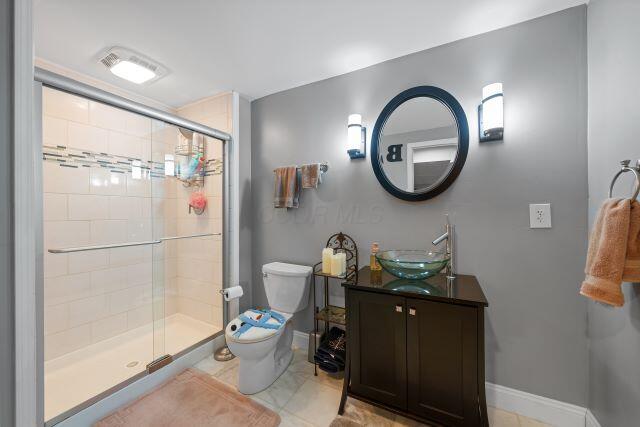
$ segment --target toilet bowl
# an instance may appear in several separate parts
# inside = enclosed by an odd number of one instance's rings
[[[244,394],[255,394],[267,388],[286,370],[293,356],[291,345],[293,340],[293,328],[291,320],[295,313],[308,307],[311,267],[275,262],[263,266],[263,281],[270,308],[274,315],[268,322],[272,326],[268,328],[253,326],[242,333],[238,333],[244,323],[242,317],[258,320],[262,314],[258,311],[248,310],[240,316],[230,321],[225,330],[226,341],[230,350],[239,360],[238,390]],[[282,325],[276,318],[284,320]]]

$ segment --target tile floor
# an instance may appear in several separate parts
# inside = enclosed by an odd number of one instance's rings
[[[307,361],[307,354],[305,350],[296,349],[291,363],[287,370],[267,389],[250,397],[261,404],[280,414],[282,427],[328,427],[336,416],[341,394],[342,379],[331,376],[318,369],[318,377],[313,375],[313,365]],[[347,422],[340,425],[359,426],[384,426],[395,427],[408,426],[415,427],[424,425],[353,399],[349,399],[344,416]],[[197,363],[195,367],[232,386],[237,386],[238,370],[238,358],[228,362],[216,362],[211,355]],[[489,408],[490,426],[495,427],[550,427],[538,421],[494,408]]]

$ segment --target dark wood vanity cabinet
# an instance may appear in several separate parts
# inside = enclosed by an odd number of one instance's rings
[[[407,409],[412,413],[450,425],[458,426],[477,425],[479,420],[478,391],[477,317],[475,308],[451,304],[413,299],[407,299],[407,366],[408,378]]]
[[[407,400],[407,367],[406,358],[407,354],[406,337],[407,327],[404,314],[405,310],[405,298],[365,292],[354,292],[354,297],[350,298],[348,308],[350,330],[355,329],[351,333],[351,389],[364,397],[384,402],[389,405],[405,409]]]
[[[426,422],[447,426],[474,426],[487,425],[484,389],[484,308],[487,304],[476,280],[471,276],[459,276],[454,283],[448,285],[437,276],[425,282],[421,293],[416,293],[420,288],[420,282],[412,281],[408,287],[392,277],[386,277],[391,285],[385,288],[385,280],[367,285],[345,284],[347,301],[347,344],[349,364],[345,377],[344,399],[348,395]],[[456,286],[478,286],[471,292],[459,292]],[[356,283],[368,278],[368,267],[364,267]],[[459,297],[474,295],[470,302]]]

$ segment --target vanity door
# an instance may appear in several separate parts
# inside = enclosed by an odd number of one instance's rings
[[[405,298],[391,295],[349,290],[348,294],[349,334],[351,345],[351,391],[358,395],[406,411],[407,376],[406,367],[406,333]]]
[[[427,418],[448,426],[477,426],[479,422],[478,385],[477,309],[473,307],[416,299],[407,299],[407,343],[408,411],[416,415]]]

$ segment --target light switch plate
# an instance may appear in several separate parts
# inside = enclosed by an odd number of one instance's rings
[[[547,204],[529,204],[530,218],[530,228],[552,228],[551,221],[551,206],[548,202]]]

